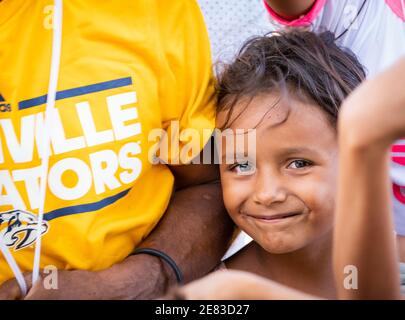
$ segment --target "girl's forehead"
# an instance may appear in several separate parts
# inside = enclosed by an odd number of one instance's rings
[[[281,99],[274,95],[268,95],[253,99],[248,106],[238,104],[236,108],[242,108],[234,111],[231,119],[229,128],[234,134],[235,141],[227,140],[228,136],[224,135],[222,144],[223,148],[228,148],[228,144],[235,145],[235,149],[241,153],[246,153],[246,146],[250,146],[251,143],[247,142],[249,135],[245,134],[243,139],[244,143],[238,143],[238,130],[246,133],[250,130],[254,130],[256,149],[257,153],[265,153],[269,152],[274,154],[281,150],[301,150],[304,148],[310,147],[317,150],[321,153],[331,153],[337,146],[336,132],[330,123],[324,111],[317,105],[293,99],[289,100]]]
[[[272,123],[277,123],[284,120],[288,116],[289,110],[289,106],[280,99],[280,96],[273,94],[265,94],[252,97],[242,97],[232,108],[232,110],[227,109],[218,113],[217,118],[217,127],[223,127],[225,124],[227,128],[236,129],[251,129],[256,128],[265,122],[269,125]]]
[[[287,97],[283,97],[278,94],[264,94],[249,98],[244,98],[237,102],[233,108],[232,113],[228,110],[220,112],[217,118],[218,127],[226,123],[228,128],[235,130],[238,129],[255,129],[259,131],[267,130],[280,127],[283,125],[304,126],[310,123],[311,126],[320,126],[320,129],[332,129],[327,118],[326,114],[322,111],[320,107],[313,103],[300,100],[291,96]]]

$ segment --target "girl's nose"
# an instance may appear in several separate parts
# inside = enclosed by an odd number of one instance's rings
[[[268,172],[264,172],[258,175],[253,197],[254,202],[261,205],[268,206],[274,203],[279,202],[283,202],[287,199],[287,194],[286,190],[283,186],[280,178],[275,175]]]

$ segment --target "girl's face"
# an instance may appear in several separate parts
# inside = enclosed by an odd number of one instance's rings
[[[269,108],[279,99],[278,95],[267,94],[255,97],[246,109],[246,102],[242,101],[236,105],[234,115],[238,115],[244,109],[243,113],[231,124],[230,129],[245,129],[256,128],[256,158],[251,160],[232,164],[222,163],[220,167],[222,185],[225,205],[233,221],[267,251],[273,253],[287,253],[303,248],[321,238],[330,235],[333,227],[333,216],[336,188],[338,149],[336,132],[321,109],[313,104],[292,100],[287,103],[282,100],[269,112]],[[221,112],[218,116],[218,128],[224,123],[226,112]],[[236,153],[246,155],[246,150],[237,144]],[[223,158],[226,151],[226,139],[223,137],[222,146]]]

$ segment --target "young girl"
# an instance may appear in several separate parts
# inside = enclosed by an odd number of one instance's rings
[[[294,31],[270,37],[259,37],[249,41],[232,64],[226,66],[219,79],[218,88],[218,127],[234,129],[256,129],[257,145],[256,154],[247,161],[221,164],[221,179],[225,206],[236,225],[255,240],[224,263],[225,268],[239,272],[219,272],[180,290],[188,298],[232,299],[237,298],[331,298],[344,297],[342,281],[346,265],[358,266],[360,286],[371,278],[379,277],[376,287],[390,288],[391,297],[399,297],[399,283],[390,216],[384,211],[382,220],[369,226],[365,218],[370,205],[369,197],[379,190],[368,190],[364,184],[370,172],[362,170],[361,161],[353,162],[359,165],[359,175],[366,176],[351,187],[350,178],[356,179],[347,156],[343,162],[348,169],[340,176],[339,201],[335,248],[335,266],[332,258],[334,219],[339,161],[337,122],[338,111],[345,97],[359,85],[365,75],[361,65],[353,55],[336,47],[331,33],[324,33],[319,36],[309,32]],[[389,208],[386,194],[373,210]],[[353,135],[349,134],[344,150],[351,150]],[[251,155],[236,147],[237,159]],[[361,98],[349,100],[351,105],[361,104]],[[387,174],[386,168],[376,165],[382,175]],[[373,262],[369,273],[364,261]],[[380,268],[391,275],[378,274]],[[384,140],[388,147],[392,138]],[[263,277],[279,283],[263,281]],[[371,294],[380,293],[385,291],[373,290]],[[359,293],[369,292],[362,287]],[[352,243],[359,245],[350,250]],[[380,236],[373,237],[371,230]],[[383,179],[376,173],[377,181]],[[364,231],[356,233],[362,226]],[[358,251],[365,247],[369,251]],[[223,151],[227,149],[224,140]]]
[[[292,28],[303,28],[318,33],[328,30],[335,34],[337,44],[351,49],[365,68],[368,77],[372,77],[386,69],[405,53],[405,0],[259,0],[239,1],[223,0],[219,1],[205,0],[199,0],[209,32],[214,62],[232,59],[244,41],[254,35],[262,35],[271,30],[276,30]],[[393,145],[393,159],[390,173],[393,184],[393,195],[395,230],[399,247],[402,251],[401,260],[405,262],[405,195],[405,178],[405,138]],[[250,238],[242,233],[229,251],[228,256],[240,248],[244,243],[248,243]]]

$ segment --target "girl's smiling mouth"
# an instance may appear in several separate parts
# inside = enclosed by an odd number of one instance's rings
[[[262,215],[242,214],[248,217],[266,223],[275,223],[287,220],[294,217],[300,216],[304,213],[303,212],[299,212],[295,211],[296,212],[288,212],[275,214],[267,215]]]

